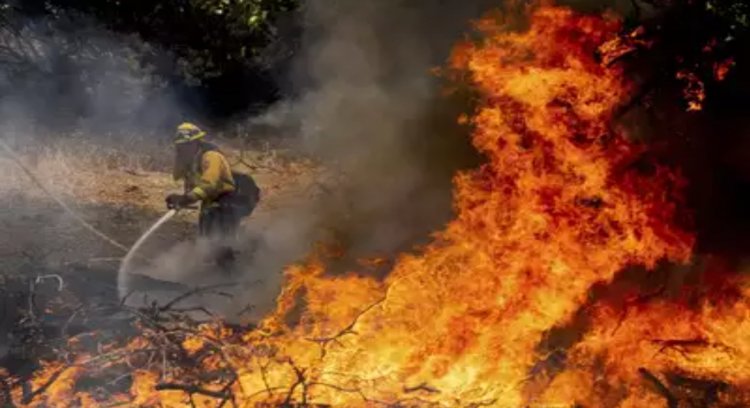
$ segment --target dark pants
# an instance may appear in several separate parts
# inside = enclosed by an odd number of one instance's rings
[[[199,220],[199,235],[206,237],[221,238],[233,237],[236,235],[241,219],[234,207],[228,200],[220,199],[217,203],[201,209]]]

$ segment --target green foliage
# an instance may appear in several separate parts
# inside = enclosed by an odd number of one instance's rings
[[[0,10],[11,10],[27,16],[53,17],[74,11],[93,17],[106,27],[117,32],[138,34],[145,40],[162,46],[175,54],[181,75],[190,80],[198,82],[232,72],[256,68],[260,57],[267,46],[275,41],[278,32],[276,24],[278,18],[299,7],[299,0],[164,0],[160,1],[134,0],[26,0],[22,1],[0,0]]]
[[[723,0],[719,1],[707,1],[706,5],[706,9],[728,20],[734,29],[746,29],[750,27],[750,7],[746,2],[738,0]]]

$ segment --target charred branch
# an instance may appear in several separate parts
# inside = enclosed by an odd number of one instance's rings
[[[434,394],[440,393],[440,391],[426,383],[422,383],[414,387],[404,387],[404,392],[406,393],[423,392]]]
[[[214,391],[203,388],[199,386],[173,383],[160,383],[155,386],[155,391],[182,391],[190,395],[198,394],[213,398],[220,399],[223,401],[232,398],[231,393],[224,391]]]
[[[288,362],[292,368],[294,372],[296,377],[296,381],[292,385],[289,390],[286,398],[284,402],[284,406],[289,406],[293,402],[295,393],[297,388],[300,387],[303,389],[301,394],[302,400],[301,402],[304,407],[307,403],[307,397],[309,385],[307,383],[306,374],[306,370],[296,366],[293,361],[294,360],[289,359]]]
[[[691,349],[695,350],[697,348],[713,348],[730,354],[736,351],[723,344],[712,343],[706,339],[700,338],[694,339],[681,339],[659,340],[653,340],[652,343],[657,344],[661,346],[657,352],[657,353],[662,353],[667,350],[673,350],[687,357]]]
[[[655,391],[666,399],[668,408],[678,408],[678,400],[675,396],[663,382],[657,377],[645,368],[639,368],[638,371],[641,377],[649,384],[654,387]]]
[[[357,314],[353,321],[351,323],[335,334],[329,337],[309,338],[306,340],[319,344],[321,348],[321,358],[325,356],[329,344],[334,343],[341,344],[339,339],[347,335],[356,335],[357,333],[354,329],[360,318],[371,310],[384,302],[386,299],[385,297],[370,305]]]
[[[229,397],[225,397],[219,404],[218,408],[223,408],[227,402],[231,401],[236,408],[237,404],[236,399],[233,392],[231,392],[232,386],[236,383],[237,379],[236,374],[233,379],[222,388],[221,392],[229,395]]]
[[[222,292],[216,292],[217,289],[231,287],[236,285],[236,283],[229,284],[224,284],[214,285],[203,287],[199,287],[191,290],[175,298],[159,308],[158,311],[161,312],[166,312],[172,309],[171,308],[180,302],[189,298],[196,295],[208,293],[226,297],[231,298],[233,295]]]
[[[67,368],[62,368],[53,373],[48,380],[37,389],[27,394],[25,392],[22,399],[22,404],[26,405],[30,403],[38,396],[46,392],[47,389],[55,383],[66,369]]]

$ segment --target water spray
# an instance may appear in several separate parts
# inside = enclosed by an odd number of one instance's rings
[[[171,209],[166,213],[145,232],[136,242],[127,253],[121,264],[119,271],[119,275],[125,273],[129,268],[131,261],[135,258],[138,251],[145,242],[163,225],[177,214],[177,209]]]

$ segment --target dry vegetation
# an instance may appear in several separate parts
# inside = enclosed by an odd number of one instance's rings
[[[0,194],[3,204],[0,208],[0,301],[0,366],[18,372],[34,365],[25,358],[35,359],[51,351],[48,347],[74,330],[86,331],[90,328],[102,326],[102,315],[83,316],[84,311],[97,310],[116,301],[116,275],[123,251],[104,241],[83,227],[48,196],[6,154],[0,154]],[[105,147],[89,142],[78,142],[38,143],[32,148],[16,146],[21,161],[41,180],[45,187],[73,209],[82,218],[124,246],[129,246],[165,211],[163,196],[182,187],[171,176],[169,145],[155,150],[152,154]],[[266,147],[245,150],[223,145],[235,169],[252,175],[262,190],[261,204],[246,222],[260,224],[274,216],[274,211],[316,194],[322,172],[310,161],[291,157],[282,150]],[[182,212],[154,237],[152,250],[169,247],[194,236],[196,211]]]
[[[137,234],[164,211],[163,197],[170,192],[179,191],[181,184],[172,179],[169,160],[172,156],[168,146],[152,154],[130,153],[121,149],[107,148],[91,143],[63,143],[22,150],[20,158],[50,190],[98,228],[112,233],[115,239],[127,245],[137,238]],[[0,191],[6,204],[0,217],[8,233],[1,238],[0,247],[6,256],[32,250],[54,251],[55,245],[47,245],[50,240],[58,242],[69,240],[76,242],[75,247],[95,237],[82,236],[80,229],[42,190],[32,183],[26,174],[8,157],[0,157]],[[262,219],[275,209],[290,205],[310,194],[320,176],[320,169],[307,160],[289,158],[284,152],[267,147],[257,150],[248,150],[226,147],[225,151],[235,169],[252,175],[260,186],[263,196],[255,216]],[[190,225],[196,218],[195,211],[179,214],[178,221],[186,235],[190,233]],[[19,235],[32,235],[32,240],[19,240]]]

